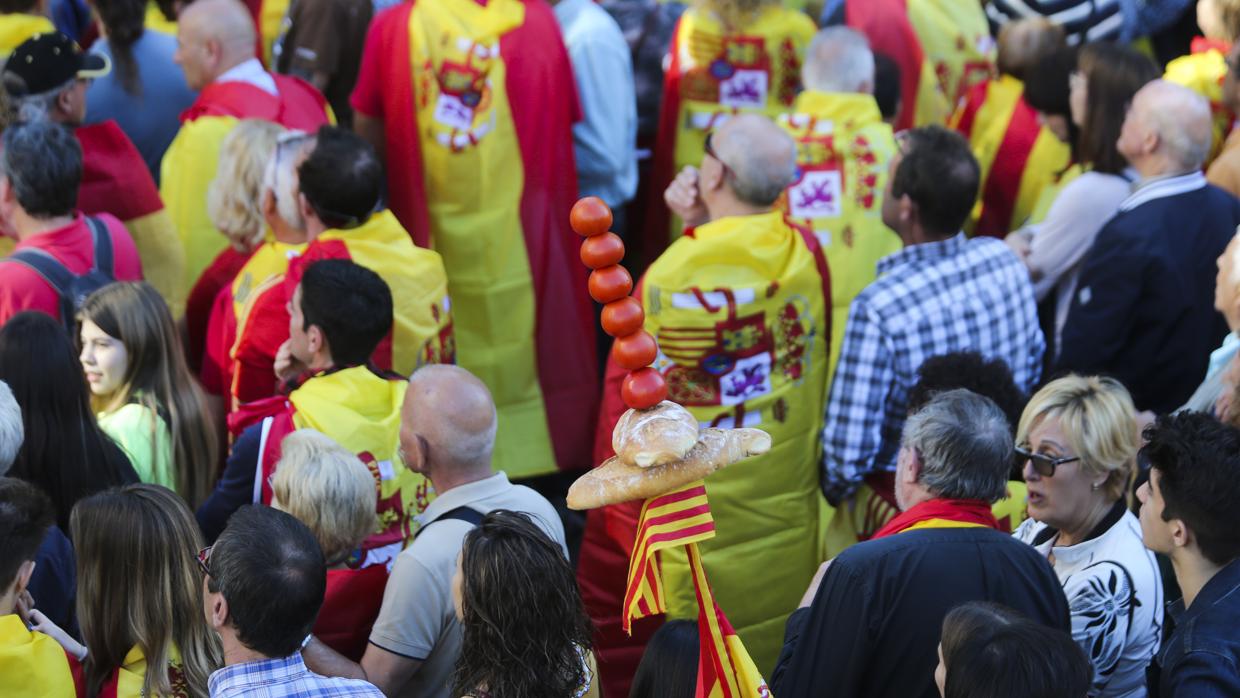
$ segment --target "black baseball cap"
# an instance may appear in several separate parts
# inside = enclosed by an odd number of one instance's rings
[[[94,78],[106,75],[111,71],[110,61],[103,55],[86,53],[69,37],[59,32],[50,32],[37,35],[20,44],[10,55],[3,68],[3,85],[12,97],[22,97],[44,93],[64,85],[74,78]]]

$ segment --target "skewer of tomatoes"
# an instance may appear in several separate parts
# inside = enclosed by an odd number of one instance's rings
[[[598,197],[587,197],[578,201],[571,210],[570,223],[573,230],[584,238],[580,251],[581,261],[592,270],[588,280],[589,293],[594,300],[602,304],[601,324],[604,331],[615,339],[611,356],[620,366],[631,371],[622,383],[621,394],[626,405],[634,409],[650,408],[664,400],[668,392],[664,376],[650,365],[657,358],[658,346],[654,337],[643,328],[644,312],[640,303],[630,295],[634,284],[631,275],[621,264],[626,249],[620,237],[609,231],[613,221],[612,213],[606,204]]]

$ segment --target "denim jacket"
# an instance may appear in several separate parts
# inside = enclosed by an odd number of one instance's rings
[[[1151,698],[1233,698],[1240,695],[1240,610],[1240,560],[1233,560],[1206,583],[1190,607],[1186,610],[1182,599],[1168,606],[1168,615],[1174,623],[1174,630],[1159,654],[1157,664],[1151,668],[1149,686]]]

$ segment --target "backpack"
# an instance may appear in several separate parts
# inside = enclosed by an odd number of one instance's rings
[[[112,241],[106,226],[100,219],[87,216],[86,221],[92,233],[93,248],[91,268],[83,274],[77,276],[50,254],[40,249],[29,248],[20,250],[11,255],[8,259],[22,263],[37,273],[56,291],[60,298],[60,318],[71,338],[75,338],[77,311],[92,292],[115,281]]]

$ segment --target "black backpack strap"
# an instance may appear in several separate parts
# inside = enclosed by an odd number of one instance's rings
[[[87,216],[86,221],[92,233],[94,248],[94,256],[92,268],[101,272],[111,279],[115,279],[112,241],[110,233],[102,220],[93,216]]]
[[[421,526],[414,536],[414,540],[419,536],[431,525],[440,521],[449,520],[457,520],[467,522],[473,527],[478,526],[481,522],[485,515],[478,511],[467,506],[461,506],[449,511],[430,522]]]
[[[68,327],[74,320],[75,312],[71,292],[71,285],[75,277],[73,273],[50,254],[35,248],[27,248],[14,253],[7,259],[23,264],[37,273],[47,282],[58,295],[60,299],[61,320]]]

